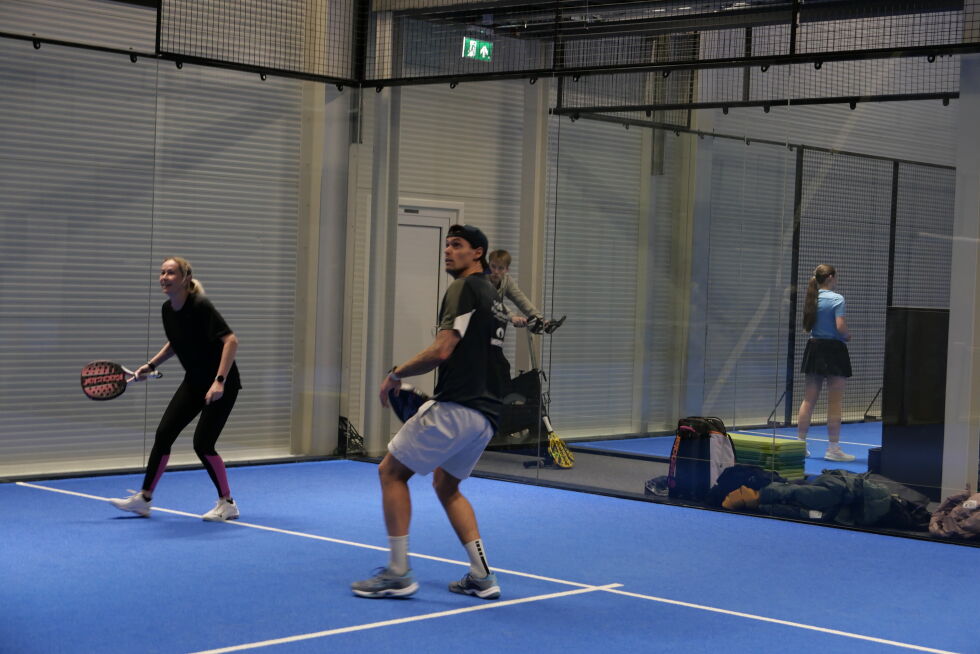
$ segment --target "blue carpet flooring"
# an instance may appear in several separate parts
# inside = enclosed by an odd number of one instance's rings
[[[465,555],[432,492],[429,478],[413,478],[412,564],[422,589],[407,600],[365,600],[351,596],[348,584],[386,562],[387,542],[382,524],[376,465],[334,461],[232,468],[229,479],[243,514],[240,523],[205,523],[196,516],[212,507],[213,488],[202,469],[165,474],[154,501],[157,509],[149,520],[120,513],[100,499],[121,495],[139,483],[139,475],[95,477],[0,486],[0,651],[5,654],[202,652],[211,651],[261,651],[270,653],[522,651],[545,652],[629,651],[769,653],[932,651],[978,652],[975,612],[979,549],[481,479],[470,479],[463,487],[478,513],[491,565],[497,568],[504,596],[496,603],[448,593],[445,584],[463,574]]]
[[[826,426],[814,426],[809,430],[807,444],[811,456],[805,460],[805,474],[810,475],[818,475],[825,469],[842,469],[854,472],[865,472],[868,468],[868,450],[881,445],[881,423],[855,423],[842,425],[841,434],[841,446],[844,451],[857,457],[853,462],[844,463],[827,461],[823,458],[828,444]],[[575,449],[612,452],[669,458],[674,438],[672,434],[667,436],[605,440],[573,443]],[[759,430],[731,429],[735,432],[781,438],[796,438],[796,428],[778,428],[774,430]]]

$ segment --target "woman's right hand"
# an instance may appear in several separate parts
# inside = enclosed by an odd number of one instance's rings
[[[136,369],[134,373],[134,379],[137,381],[144,381],[147,375],[153,371],[148,364],[144,364]]]

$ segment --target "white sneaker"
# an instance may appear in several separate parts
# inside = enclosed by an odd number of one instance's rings
[[[824,460],[839,462],[850,462],[855,460],[856,456],[845,453],[839,449],[828,449],[825,454]]]
[[[233,501],[219,498],[214,508],[202,515],[202,519],[206,521],[224,521],[238,519],[240,514],[237,506]]]
[[[130,497],[122,499],[110,499],[109,502],[115,507],[120,510],[136,513],[144,517],[149,517],[151,512],[151,500],[146,500],[141,491],[129,491],[133,493]]]
[[[805,446],[805,455],[806,459],[811,457],[811,453],[807,446],[806,448]],[[797,440],[800,440],[804,442],[805,445],[807,439],[803,438],[799,438],[798,436]]]

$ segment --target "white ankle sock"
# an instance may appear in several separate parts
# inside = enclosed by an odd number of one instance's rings
[[[408,548],[408,535],[396,537],[389,537],[390,552],[388,568],[390,572],[399,575],[403,575],[408,571],[409,567],[407,558]]]
[[[478,539],[464,544],[465,548],[470,560],[470,567],[469,572],[472,577],[477,578],[484,578],[490,574],[490,571],[487,563],[484,549],[482,539]]]

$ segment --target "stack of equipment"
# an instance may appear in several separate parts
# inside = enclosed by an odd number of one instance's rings
[[[736,462],[740,464],[758,466],[766,470],[775,472],[789,480],[801,479],[805,477],[804,468],[806,452],[806,444],[803,440],[763,436],[732,432],[730,434],[735,451]]]

